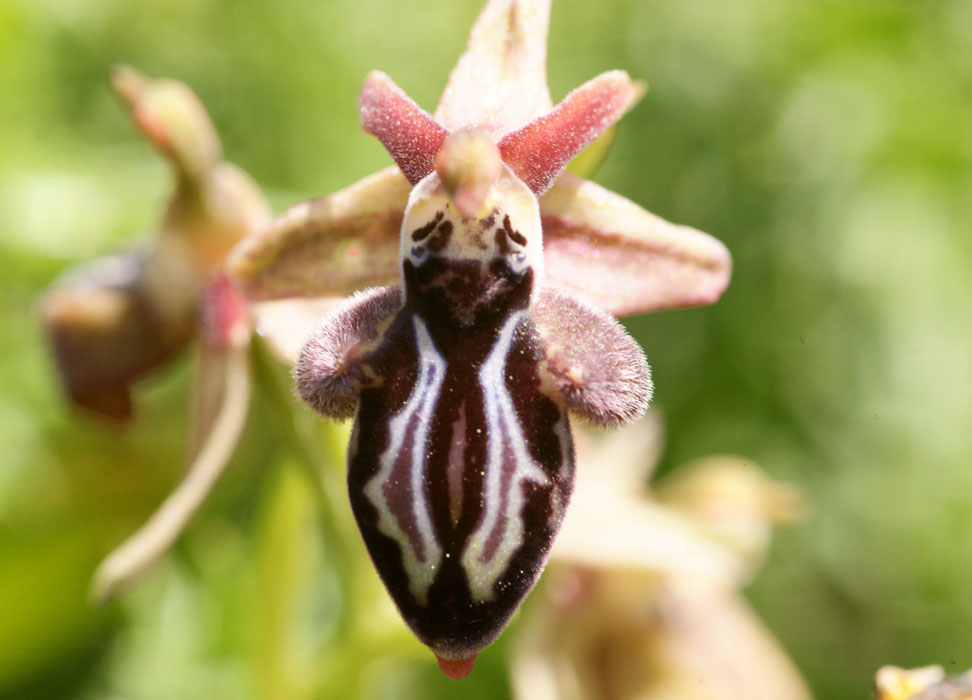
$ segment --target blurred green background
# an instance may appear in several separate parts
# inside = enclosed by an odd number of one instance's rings
[[[597,180],[669,219],[708,231],[727,243],[736,261],[731,286],[717,306],[630,319],[628,326],[646,347],[668,431],[663,471],[697,456],[728,452],[744,455],[809,493],[814,513],[805,523],[779,533],[764,571],[747,593],[822,699],[865,698],[877,666],[940,663],[953,673],[972,666],[972,121],[972,4],[966,0],[739,0],[555,2],[551,27],[549,75],[554,100],[599,71],[620,67],[650,84],[648,96],[623,122]],[[162,567],[127,600],[96,610],[83,600],[88,578],[99,558],[146,517],[179,476],[187,430],[188,357],[144,385],[136,429],[124,435],[75,418],[62,404],[33,312],[39,290],[72,263],[123,247],[149,231],[169,185],[167,168],[138,136],[106,85],[108,66],[123,60],[148,74],[183,79],[203,98],[223,138],[224,151],[266,189],[276,209],[337,189],[389,163],[385,152],[357,126],[356,93],[368,69],[384,69],[425,108],[432,109],[479,7],[477,2],[350,0],[316,3],[288,0],[4,0],[0,5],[0,439],[0,698],[336,697],[340,687],[365,697],[444,697],[455,689],[403,627],[389,623],[391,657],[376,649],[374,664],[315,656],[325,639],[339,632],[335,575],[319,536],[312,494],[291,464],[268,398],[258,395],[243,445],[213,498]],[[503,642],[481,659],[465,697],[506,697]],[[367,610],[383,625],[394,614],[380,601]]]

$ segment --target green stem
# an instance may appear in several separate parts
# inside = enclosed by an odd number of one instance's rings
[[[257,697],[278,700],[295,700],[305,696],[299,679],[303,675],[293,647],[295,636],[291,627],[295,618],[295,604],[304,583],[305,549],[308,520],[313,519],[314,502],[295,469],[282,468],[276,471],[264,502],[258,541],[255,618],[256,626],[254,665]]]
[[[278,434],[293,456],[292,461],[310,483],[318,502],[326,556],[337,574],[341,599],[333,642],[324,650],[317,667],[318,687],[326,687],[329,697],[360,697],[362,679],[360,671],[376,658],[401,652],[410,637],[403,629],[386,630],[375,627],[373,615],[375,597],[383,594],[369,559],[365,554],[350,510],[345,483],[345,460],[348,432],[345,426],[322,422],[314,415],[300,407],[290,391],[289,382],[264,344],[257,339],[254,343],[254,376],[261,395],[270,406]]]
[[[295,465],[303,472],[316,497],[326,553],[338,574],[342,599],[338,628],[339,636],[348,630],[351,617],[353,586],[349,586],[347,573],[354,565],[346,543],[353,542],[354,533],[346,519],[338,515],[347,507],[343,477],[345,430],[339,426],[329,425],[319,432],[311,421],[318,422],[309,412],[294,410],[297,405],[283,378],[279,365],[262,342],[257,338],[254,343],[253,362],[255,382],[269,405],[281,440],[293,456]]]

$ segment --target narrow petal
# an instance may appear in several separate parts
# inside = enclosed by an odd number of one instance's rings
[[[674,225],[646,211],[632,202],[589,181],[566,172],[540,201],[544,233],[544,257],[548,283],[571,289],[615,315],[625,315],[712,303],[718,299],[727,286],[731,271],[731,259],[725,245],[708,235],[688,227]]]
[[[359,113],[363,129],[380,140],[411,184],[415,185],[433,170],[435,157],[449,133],[410,98],[385,73],[374,71],[368,75],[359,98]]]
[[[593,79],[571,92],[556,108],[516,131],[505,135],[498,144],[504,160],[523,181],[538,195],[546,191],[571,159],[590,144],[634,105],[644,92],[643,85],[633,82],[625,71],[610,71]]]
[[[233,451],[245,422],[250,397],[250,382],[246,348],[234,347],[224,351],[220,367],[224,382],[218,410],[209,433],[205,438],[183,481],[152,516],[146,524],[106,558],[95,572],[90,592],[93,600],[104,601],[123,591],[141,574],[148,570],[169,548],[209,494],[225,467]]]
[[[185,479],[163,503],[146,524],[106,558],[95,573],[91,588],[91,598],[102,602],[119,593],[150,567],[166,552],[207,497],[231,457],[244,425],[248,409],[251,388],[248,358],[249,346],[249,321],[246,307],[234,286],[227,278],[220,276],[207,288],[203,306],[199,372],[204,374],[195,387],[201,393],[194,398],[195,445]]]
[[[224,274],[220,273],[206,286],[201,304],[201,326],[199,335],[202,347],[194,368],[194,383],[192,393],[192,430],[190,440],[189,459],[194,461],[205,444],[221,412],[226,384],[223,368],[227,351],[234,347],[243,348],[248,346],[252,330],[250,310],[234,283]]]
[[[549,111],[552,106],[546,79],[546,48],[551,0],[492,0],[484,8],[472,30],[467,49],[452,72],[435,114],[436,120],[450,131],[472,126],[479,127],[495,139],[526,124]]]
[[[294,206],[259,233],[243,241],[229,258],[228,269],[249,300],[257,301],[295,297],[344,296],[364,287],[396,284],[398,279],[399,237],[401,224],[411,187],[397,168],[389,168],[366,178],[334,194]]]

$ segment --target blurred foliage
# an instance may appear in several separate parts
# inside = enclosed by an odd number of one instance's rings
[[[864,0],[718,1],[617,0],[593,3],[554,3],[549,74],[555,99],[601,70],[622,67],[651,86],[646,99],[621,124],[597,180],[663,216],[715,234],[734,252],[735,277],[723,300],[711,308],[639,317],[628,323],[649,354],[669,438],[663,469],[715,451],[743,454],[811,494],[814,517],[781,535],[750,597],[823,699],[866,697],[878,666],[941,663],[949,674],[972,666],[972,440],[972,234],[972,5],[966,0]],[[205,102],[223,138],[225,153],[265,187],[276,209],[344,186],[388,163],[381,146],[357,128],[356,93],[368,69],[384,69],[426,108],[432,108],[478,9],[478,3],[360,0],[322,3],[212,0],[8,0],[0,5],[0,217],[0,439],[5,447],[0,481],[0,698],[337,697],[340,689],[364,697],[445,697],[456,688],[398,622],[369,570],[356,574],[357,612],[390,635],[369,661],[319,657],[326,641],[341,633],[341,585],[318,523],[319,511],[265,391],[252,410],[247,435],[218,491],[163,566],[126,600],[94,610],[84,600],[88,578],[99,558],[145,518],[179,477],[187,428],[188,373],[184,362],[142,387],[139,426],[122,435],[70,415],[62,403],[32,310],[38,291],[70,264],[128,245],[153,221],[169,175],[132,128],[106,86],[108,68],[120,61],[189,83]],[[514,626],[462,686],[465,697],[503,697],[508,693],[504,658]],[[310,427],[313,440],[339,453],[340,431]],[[330,502],[342,507],[341,473],[333,472]],[[360,547],[352,531],[345,547]]]

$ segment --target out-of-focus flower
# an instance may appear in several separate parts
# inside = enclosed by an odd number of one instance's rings
[[[878,671],[875,678],[875,700],[972,700],[972,670],[953,678],[946,678],[943,668],[937,665],[911,669],[904,669],[893,666],[885,666]]]
[[[644,90],[621,70],[604,73],[573,91],[555,108],[550,99],[545,70],[549,0],[491,0],[481,14],[433,116],[423,111],[382,72],[368,75],[359,102],[362,126],[381,141],[397,164],[334,195],[294,207],[255,238],[246,240],[233,255],[230,269],[251,301],[345,295],[370,285],[390,285],[354,295],[328,316],[302,350],[295,371],[299,394],[323,416],[340,419],[356,416],[347,469],[352,508],[373,562],[407,623],[453,678],[467,674],[478,652],[495,639],[541,573],[573,486],[573,451],[566,410],[608,427],[642,414],[652,393],[649,372],[640,349],[609,316],[713,302],[728,283],[730,260],[725,247],[706,234],[662,221],[627,200],[562,170],[570,161],[632,107]]]
[[[153,240],[144,247],[85,265],[56,282],[41,300],[40,309],[66,393],[78,407],[109,420],[124,423],[132,418],[131,388],[134,382],[160,368],[194,339],[199,349],[193,400],[193,432],[189,467],[184,480],[146,525],[104,560],[95,576],[91,593],[97,600],[112,595],[152,564],[169,546],[209,492],[232,453],[246,417],[250,388],[248,353],[251,323],[245,302],[223,271],[223,262],[232,247],[269,220],[269,209],[260,190],[242,170],[222,160],[219,138],[200,101],[184,83],[167,80],[151,81],[129,67],[119,67],[112,73],[112,84],[139,129],[173,166],[176,184]]]
[[[775,483],[739,458],[712,458],[668,479],[660,491],[678,495],[676,506],[650,497],[646,481],[661,443],[659,422],[651,413],[646,419],[607,437],[578,434],[578,459],[583,460],[574,501],[553,550],[544,596],[534,602],[521,627],[512,659],[512,677],[515,696],[532,700],[662,699],[697,700],[809,700],[810,694],[796,669],[738,592],[738,587],[750,578],[773,523],[793,519],[804,509],[798,495],[791,487]],[[749,522],[745,528],[730,527],[733,537],[725,538],[727,524]]]
[[[756,571],[761,565],[768,549],[774,524],[792,521],[805,513],[805,502],[802,493],[793,487],[772,480],[752,462],[741,457],[721,455],[701,459],[680,467],[675,478],[662,481],[652,491],[658,501],[703,526],[709,536],[741,557],[749,571]]]

